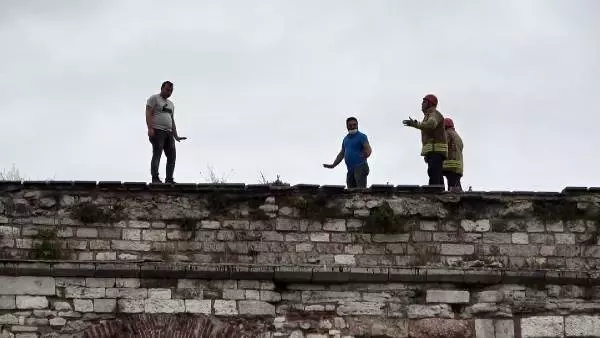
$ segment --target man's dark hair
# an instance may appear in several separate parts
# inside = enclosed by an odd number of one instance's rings
[[[354,117],[348,117],[346,120],[346,124],[351,121],[354,121],[358,123],[358,120]]]
[[[174,84],[170,81],[166,81],[162,83],[161,88],[162,89],[166,86],[168,85],[172,87],[173,85]]]

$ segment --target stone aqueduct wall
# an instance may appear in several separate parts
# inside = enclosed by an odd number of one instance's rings
[[[600,337],[600,291],[598,287],[600,196],[597,189],[571,188],[559,193],[500,192],[451,194],[437,192],[435,187],[375,186],[370,190],[350,192],[335,186],[322,187],[303,185],[290,188],[235,185],[202,185],[148,186],[139,183],[43,182],[0,182],[0,337],[41,337],[307,337]]]

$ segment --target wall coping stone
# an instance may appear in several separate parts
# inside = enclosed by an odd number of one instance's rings
[[[176,279],[194,279],[227,280],[233,279],[250,280],[270,280],[282,283],[305,283],[326,284],[349,283],[384,283],[388,282],[484,284],[514,284],[600,285],[600,271],[550,270],[551,269],[528,270],[474,269],[440,268],[375,267],[303,266],[283,266],[228,264],[207,264],[160,262],[84,262],[68,261],[0,260],[0,275],[11,276],[98,277],[141,278]]]
[[[560,192],[530,191],[475,191],[459,193],[444,192],[442,186],[416,185],[390,185],[374,184],[365,189],[347,189],[341,185],[329,185],[297,184],[292,186],[287,184],[282,185],[262,184],[226,183],[219,184],[205,183],[192,183],[158,184],[142,182],[98,181],[0,181],[0,192],[16,191],[24,189],[63,190],[77,191],[86,190],[117,191],[138,191],[142,190],[168,192],[210,192],[214,191],[225,192],[271,193],[292,192],[336,194],[354,193],[381,194],[412,194],[416,193],[423,194],[441,194],[467,196],[480,196],[484,195],[509,196],[558,197],[569,195],[596,194],[600,192],[600,187],[566,187]]]

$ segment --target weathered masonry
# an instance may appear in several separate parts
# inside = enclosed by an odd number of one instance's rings
[[[302,338],[348,337],[473,337],[482,338],[600,337],[600,244],[600,189],[568,188],[560,193],[504,192],[441,193],[433,187],[403,186],[375,186],[365,191],[345,191],[343,187],[302,185],[291,187],[231,184],[215,185],[178,184],[173,186],[112,182],[0,182],[0,338],[61,337],[279,337]]]

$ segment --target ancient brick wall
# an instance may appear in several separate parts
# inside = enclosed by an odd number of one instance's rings
[[[596,189],[571,188],[559,193],[498,192],[453,194],[440,193],[431,187],[403,187],[377,186],[367,191],[349,192],[339,187],[298,186],[291,188],[233,185],[205,185],[147,186],[137,183],[43,182],[0,182],[0,337],[54,337],[63,336],[112,337],[117,333],[129,337],[405,337],[600,337],[600,295],[598,291],[600,196]]]

